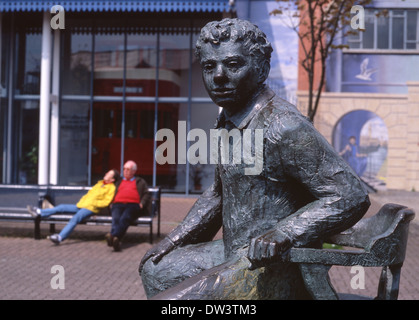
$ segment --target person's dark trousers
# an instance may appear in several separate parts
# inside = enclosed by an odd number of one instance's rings
[[[131,223],[140,215],[140,208],[138,203],[125,203],[127,204],[119,203],[113,203],[111,211],[112,216],[112,220],[111,235],[118,238],[118,239],[122,239]]]

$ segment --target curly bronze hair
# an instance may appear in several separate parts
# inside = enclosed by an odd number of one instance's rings
[[[250,55],[255,56],[258,61],[262,63],[266,62],[270,63],[271,54],[273,50],[271,45],[266,36],[257,26],[248,21],[235,18],[233,19],[227,18],[220,21],[216,21],[210,22],[201,29],[201,32],[196,44],[196,55],[199,61],[201,57],[201,48],[203,43],[211,43],[215,45],[225,41],[239,42],[243,42],[243,46],[247,49]]]

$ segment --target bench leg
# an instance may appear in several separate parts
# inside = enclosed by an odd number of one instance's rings
[[[160,215],[159,213],[158,219],[157,234],[158,237],[160,237]]]
[[[154,243],[153,242],[153,225],[151,221],[150,226],[150,239],[149,237],[150,241],[150,244]]]
[[[396,264],[398,265],[385,266],[382,270],[379,282],[378,293],[376,299],[381,300],[397,300],[399,291],[399,286],[401,270],[402,264]]]
[[[49,229],[50,234],[54,234],[55,232],[55,224],[50,224]]]
[[[311,295],[313,299],[318,300],[337,300],[338,298],[337,294],[330,281],[330,278],[328,272],[331,267],[330,265],[312,264],[305,264],[303,263],[299,265],[306,287],[306,288]]]
[[[38,216],[34,219],[34,239],[37,240],[41,239],[40,228],[40,224],[41,218],[42,217]]]

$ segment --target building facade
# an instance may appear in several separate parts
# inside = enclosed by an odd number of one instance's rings
[[[297,62],[295,58],[298,48],[296,39],[291,32],[269,14],[276,6],[276,1],[246,0],[231,1],[227,0],[83,1],[78,0],[52,1],[0,1],[1,46],[0,51],[0,126],[0,184],[76,186],[91,185],[111,168],[121,169],[125,160],[132,159],[139,164],[139,173],[151,185],[160,185],[164,191],[184,194],[201,192],[212,183],[214,166],[206,159],[199,159],[200,163],[196,165],[187,162],[187,152],[195,140],[186,138],[190,130],[197,128],[205,131],[208,137],[219,111],[209,98],[203,86],[200,67],[194,56],[194,48],[200,29],[209,21],[235,16],[255,22],[268,36],[274,47],[269,85],[283,98],[296,102],[297,74]],[[155,162],[155,153],[162,141],[155,140],[158,129],[171,129],[176,136],[176,164],[161,164]]]
[[[326,91],[322,96],[314,124],[339,152],[347,146],[350,138],[354,137],[361,157],[355,159],[359,164],[364,166],[361,175],[366,182],[377,188],[400,189],[412,191],[419,191],[419,98],[418,94],[419,84],[419,2],[413,0],[399,1],[372,1],[370,8],[365,8],[365,31],[355,30],[355,34],[349,36],[339,42],[348,45],[347,49],[333,51],[327,65]],[[304,112],[307,100],[307,91],[298,91],[299,108]]]
[[[132,159],[139,163],[139,172],[150,185],[160,185],[164,191],[185,194],[202,192],[213,181],[213,165],[203,158],[197,166],[187,162],[187,151],[195,140],[186,138],[191,129],[198,128],[209,134],[219,111],[209,98],[203,86],[200,67],[194,56],[194,47],[200,29],[209,21],[235,16],[253,21],[266,33],[274,48],[268,84],[280,96],[296,104],[304,114],[307,95],[298,61],[298,38],[287,22],[270,14],[279,5],[273,0],[230,0],[82,1],[78,0],[48,1],[17,1],[5,0],[0,2],[0,184],[76,186],[90,186],[111,168],[121,169],[125,160]],[[365,30],[343,40],[349,49],[333,51],[328,61],[326,87],[314,124],[339,153],[345,148],[351,135],[355,137],[361,151],[366,154],[363,178],[375,186],[412,190],[419,190],[419,109],[418,105],[419,59],[419,4],[416,0],[397,1],[383,0],[374,2],[365,11]],[[163,141],[155,141],[158,129],[171,129],[175,135],[176,164],[160,164],[155,161],[155,152]],[[384,11],[388,14],[376,16]]]
[[[168,128],[177,134],[180,124],[188,131],[193,128],[208,130],[213,126],[219,110],[208,97],[202,83],[199,65],[194,57],[194,47],[200,30],[207,22],[233,16],[234,9],[228,0],[140,1],[6,1],[0,2],[0,25],[1,29],[0,66],[0,184],[77,185],[91,185],[112,168],[121,169],[124,161],[131,159],[139,164],[139,172],[149,184],[162,186],[163,190],[182,193],[197,192],[210,183],[212,175],[210,166],[191,166],[184,161],[174,164],[158,165],[154,160],[154,152],[159,142],[153,138],[160,128]]]

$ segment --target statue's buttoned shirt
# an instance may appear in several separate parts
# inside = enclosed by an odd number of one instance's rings
[[[251,240],[275,228],[291,239],[293,246],[304,246],[346,229],[360,219],[369,205],[368,196],[357,176],[304,116],[292,105],[276,96],[269,88],[265,88],[247,109],[229,118],[223,110],[217,119],[216,128],[229,130],[238,129],[241,135],[241,142],[242,151],[247,140],[243,142],[243,132],[249,129],[252,134],[253,155],[260,149],[262,153],[262,166],[259,174],[246,174],[245,169],[256,165],[242,160],[240,163],[217,163],[214,183],[198,200],[182,224],[168,236],[176,243],[195,243],[206,239],[205,231],[210,238],[221,222],[223,227],[223,237],[226,257],[233,255],[241,248],[248,246]],[[263,133],[263,139],[256,140],[256,129]],[[253,144],[262,141],[262,146]]]

